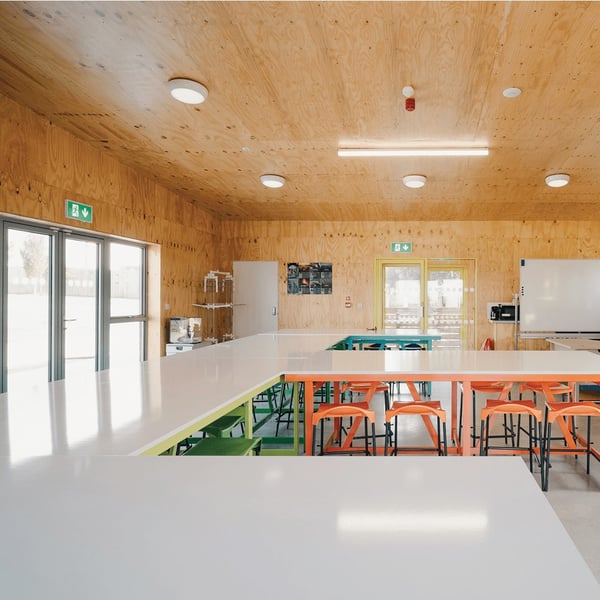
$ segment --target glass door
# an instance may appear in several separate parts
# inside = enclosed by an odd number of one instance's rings
[[[118,241],[88,234],[0,218],[0,393],[64,378],[71,378],[128,362],[144,360],[146,343],[146,247],[132,242]]]
[[[63,319],[64,349],[64,377],[69,378],[76,374],[91,373],[98,369],[98,325],[99,303],[99,268],[100,246],[99,241],[78,237],[66,237],[64,247],[64,315]]]
[[[459,349],[463,348],[466,335],[465,302],[464,268],[448,266],[430,266],[427,271],[427,304],[428,308],[427,323],[428,329],[434,329],[443,337],[438,343],[435,347],[447,349],[454,348]]]
[[[474,311],[475,307],[475,261],[471,259],[446,260],[442,259],[376,259],[375,291],[376,325],[378,329],[418,329],[440,334],[442,339],[433,343],[436,348],[470,349],[474,347],[475,331]]]
[[[2,317],[3,323],[4,376],[5,388],[12,391],[25,386],[30,388],[32,384],[43,384],[49,380],[51,369],[52,310],[51,299],[52,295],[51,264],[53,249],[53,234],[26,227],[17,229],[4,227],[4,242],[5,268],[3,274],[5,299]]]
[[[383,329],[424,329],[424,304],[423,283],[424,263],[420,262],[391,263],[382,265],[382,282],[384,293],[384,303],[382,315]]]

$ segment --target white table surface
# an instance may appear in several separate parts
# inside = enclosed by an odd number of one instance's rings
[[[0,394],[0,455],[14,461],[33,456],[56,454],[94,455],[131,455],[166,449],[173,440],[181,439],[212,419],[238,405],[278,380],[282,373],[300,379],[316,374],[326,380],[351,376],[376,377],[385,380],[431,379],[458,381],[470,376],[479,379],[521,378],[521,376],[582,381],[600,381],[600,356],[588,353],[503,351],[488,352],[435,350],[427,352],[359,352],[325,351],[327,347],[353,332],[352,331],[307,331],[305,336],[295,332],[263,334],[168,357],[39,386],[33,386],[29,391]]]
[[[476,380],[519,379],[523,377],[584,381],[600,378],[600,357],[587,353],[536,351],[476,351],[435,350],[419,352],[336,352],[324,351],[315,353],[293,366],[293,380],[308,375],[322,376],[330,380],[344,380],[352,376],[364,375],[369,377],[376,376],[386,381],[408,377],[450,381],[461,381],[465,378]]]
[[[600,340],[596,339],[578,338],[547,338],[546,341],[553,345],[555,350],[588,351],[600,351]]]
[[[556,600],[573,597],[600,598],[600,587],[520,458],[360,457],[270,457],[248,458],[169,457],[51,457],[32,460],[11,468],[0,465],[0,564],[2,597],[12,600],[180,599],[190,597],[254,598],[302,600],[328,598],[394,598],[463,600],[482,596],[489,600],[533,598]]]
[[[293,359],[270,357],[246,357],[243,361],[204,355],[202,349],[133,365],[126,369],[112,369],[87,376],[40,385],[25,392],[6,393],[0,396],[0,456],[10,456],[12,461],[47,454],[112,455],[140,454],[181,432],[193,433],[199,423],[206,423],[218,412],[224,413],[278,380],[282,372],[293,367]]]
[[[439,335],[439,330],[435,329],[429,329],[425,330],[416,328],[410,329],[406,328],[391,328],[374,330],[372,329],[345,329],[326,328],[322,329],[281,329],[274,333],[281,335],[323,335],[332,334],[342,339],[349,336],[358,337],[372,337],[393,335],[406,336]]]
[[[600,356],[588,353],[537,351],[474,351],[435,350],[418,352],[319,352],[296,364],[293,370],[286,372],[286,380],[305,382],[305,410],[310,415],[313,408],[313,394],[311,382],[342,381],[447,381],[452,383],[452,411],[449,435],[462,455],[477,452],[476,448],[458,444],[458,414],[457,393],[458,382],[463,382],[466,396],[470,396],[470,381],[501,381],[508,382],[545,381],[567,381],[584,382],[600,380]],[[464,431],[469,431],[473,417],[470,403],[463,403],[462,426]],[[305,427],[305,453],[311,453],[313,432],[311,427]]]
[[[279,380],[282,373],[297,368],[298,363],[353,333],[363,334],[365,330],[306,330],[304,335],[283,332],[257,335],[141,363],[42,385],[0,395],[0,457],[10,457],[11,461],[52,454],[101,455],[130,455],[166,449],[173,439],[180,439]]]

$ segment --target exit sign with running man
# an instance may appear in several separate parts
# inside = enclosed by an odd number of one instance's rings
[[[87,223],[92,223],[93,208],[89,205],[67,199],[65,202],[65,217]]]
[[[412,253],[412,242],[397,242],[391,244],[391,251],[394,253]]]

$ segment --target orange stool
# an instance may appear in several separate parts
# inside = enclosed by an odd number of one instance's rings
[[[586,455],[586,474],[590,474],[590,458],[592,454],[590,437],[591,417],[600,417],[600,406],[590,401],[581,401],[579,402],[546,402],[546,407],[544,421],[544,436],[542,458],[542,490],[547,492],[549,482],[550,456],[551,452],[565,454]],[[563,432],[566,445],[559,448],[551,448],[551,431],[553,423],[557,423]],[[575,417],[586,417],[587,431],[584,445],[580,445],[580,440],[576,433],[575,422]],[[566,422],[570,419],[571,425],[570,430]]]
[[[500,382],[482,382],[471,382],[472,398],[472,416],[473,424],[471,430],[471,438],[472,446],[475,446],[477,440],[480,436],[476,429],[475,417],[476,411],[476,393],[493,394],[498,394],[497,400],[504,400],[502,395],[507,384]],[[493,338],[488,337],[484,339],[479,351],[495,351],[495,342]],[[512,420],[510,426],[507,423],[506,415],[504,421],[504,433],[500,437],[504,438],[506,444],[508,442],[509,430],[511,438],[514,434]],[[462,421],[463,399],[461,390],[461,395],[459,417],[459,440],[462,440]],[[507,395],[510,400],[510,390]]]
[[[475,446],[477,440],[480,436],[476,429],[475,419],[476,409],[476,393],[491,394],[498,394],[498,400],[504,391],[507,384],[500,382],[471,382],[472,400],[472,412],[473,424],[471,428],[471,436],[472,446]],[[505,443],[508,443],[508,437],[514,435],[512,424],[508,425],[506,417],[504,419],[504,434],[500,436],[505,438]],[[461,389],[461,394],[459,416],[459,440],[462,440],[462,412],[463,408],[462,404],[463,400]],[[507,396],[510,401],[510,392],[508,392]]]
[[[344,397],[348,391],[351,402],[354,394],[360,394],[365,395],[365,400],[369,407],[374,394],[377,393],[384,393],[384,410],[388,410],[390,407],[390,386],[385,382],[378,382],[374,384],[371,382],[348,382],[342,385],[341,390],[342,397]],[[386,428],[386,432],[382,435],[387,436],[391,435]],[[357,436],[353,439],[363,439]],[[382,437],[380,435],[376,437]]]
[[[384,393],[385,410],[389,409],[389,386],[386,382],[377,383],[373,388],[371,382],[349,382],[342,385],[341,390],[342,395],[349,391],[350,395],[351,399],[353,394],[368,394],[372,388],[372,394],[377,393]],[[370,403],[370,398],[368,400]]]
[[[446,411],[442,409],[439,401],[414,401],[410,402],[395,402],[390,409],[386,410],[385,417],[386,429],[391,432],[391,427],[392,419],[394,422],[394,430],[391,454],[396,456],[399,451],[415,453],[422,452],[436,452],[440,455],[447,455],[446,415]],[[418,415],[422,417],[434,443],[434,447],[399,447],[398,442],[397,422],[399,416]],[[384,454],[388,456],[389,452],[388,436],[386,436]],[[436,419],[437,427],[435,431],[430,420],[431,416]]]
[[[537,394],[543,394],[544,392],[542,386],[547,386],[550,390],[554,397],[559,395],[566,396],[569,401],[574,401],[575,386],[574,382],[563,383],[557,382],[524,382],[519,387],[519,396],[522,400],[522,394],[528,391],[532,392],[534,401],[537,401]]]
[[[313,433],[313,446],[312,451],[315,456],[316,436],[316,426],[321,423],[320,432],[321,455],[328,453],[352,453],[363,452],[367,455],[371,454],[369,450],[369,437],[371,438],[372,454],[376,454],[375,419],[375,412],[369,406],[367,402],[355,402],[357,403],[337,404],[321,404],[318,409],[314,412],[312,417]],[[344,417],[350,417],[364,420],[365,436],[365,447],[360,449],[351,447],[355,429],[354,427],[342,443],[342,431],[341,427],[334,428],[338,438],[338,447],[326,450],[324,440],[324,420],[329,419],[340,420]],[[368,429],[368,421],[371,425],[371,435],[369,436]],[[358,427],[359,420],[355,423]]]
[[[513,454],[520,453],[526,450],[529,454],[530,471],[533,471],[533,456],[539,454],[539,462],[541,463],[542,417],[542,413],[531,400],[508,401],[502,400],[487,400],[485,407],[481,410],[481,426],[480,455],[485,456],[489,454],[489,450],[503,450]],[[515,443],[515,439],[513,434],[511,446],[490,446],[489,440],[493,437],[490,435],[491,421],[495,415],[510,416],[528,416],[529,427],[527,432],[529,441],[528,447],[524,448]]]
[[[544,395],[543,385],[547,387],[553,396],[561,396],[568,401],[574,401],[575,387],[575,382],[562,383],[554,381],[552,382],[524,382],[519,387],[519,399],[522,399],[523,393],[528,391],[533,394],[533,400],[537,405],[537,393]],[[519,435],[521,430],[520,421],[518,422],[518,429]],[[562,437],[554,439],[563,439]]]

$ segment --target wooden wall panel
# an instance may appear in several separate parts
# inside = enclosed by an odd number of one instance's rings
[[[3,151],[0,155],[0,213],[29,218],[69,228],[112,235],[156,245],[161,252],[153,251],[151,263],[160,269],[160,284],[152,283],[157,295],[151,303],[151,351],[154,356],[159,352],[163,353],[167,321],[170,316],[199,315],[192,304],[200,299],[203,277],[209,270],[223,268],[218,261],[219,224],[212,216],[159,185],[155,181],[124,166],[27,109],[0,95],[0,140]],[[64,217],[64,201],[66,197],[92,205],[94,210],[94,223],[88,226]],[[157,279],[154,272],[152,282]]]
[[[488,321],[487,303],[495,301],[510,302],[519,289],[519,258],[595,258],[600,255],[600,222],[545,222],[541,221],[467,222],[280,222],[244,222],[226,221],[222,223],[221,251],[228,269],[232,260],[278,260],[280,264],[280,328],[312,327],[373,327],[374,263],[376,258],[407,256],[391,254],[391,242],[408,241],[413,243],[413,258],[474,258],[477,262],[477,344],[489,336],[495,337],[499,349],[513,348],[514,329],[509,324],[495,325]],[[329,261],[333,263],[333,292],[331,296],[287,296],[285,264],[292,261]],[[545,342],[533,341],[521,342],[520,348],[546,348]],[[351,296],[353,305],[350,309],[344,308],[345,296]]]

